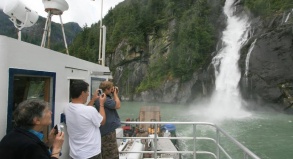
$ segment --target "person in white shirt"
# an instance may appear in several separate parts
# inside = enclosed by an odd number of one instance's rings
[[[99,127],[105,124],[106,118],[105,112],[103,104],[105,103],[106,99],[106,95],[103,94],[98,96],[97,90],[88,105],[85,104],[89,95],[89,91],[88,90],[89,84],[82,80],[76,80],[72,82],[70,87],[71,101],[64,111],[66,118],[66,122],[68,134],[69,135],[70,157],[74,159],[100,159],[101,157],[100,152],[101,154],[101,138],[100,131]],[[102,104],[102,108],[101,106],[98,112],[96,108],[92,106],[97,98]]]

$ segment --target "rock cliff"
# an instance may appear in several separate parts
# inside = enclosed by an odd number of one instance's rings
[[[153,63],[163,62],[158,60],[161,55],[167,59],[170,52],[171,43],[174,43],[171,37],[175,30],[175,27],[178,23],[175,18],[168,22],[168,28],[162,31],[160,38],[154,38],[152,34],[147,37],[147,48],[140,48],[136,46],[132,46],[128,44],[127,40],[123,40],[118,46],[114,54],[110,57],[108,57],[108,63],[114,67],[114,78],[115,82],[119,87],[124,88],[120,90],[122,100],[126,100],[150,102],[177,103],[190,103],[196,99],[210,95],[214,87],[214,68],[210,64],[212,58],[216,51],[220,49],[221,43],[215,46],[215,52],[211,52],[209,57],[203,66],[197,71],[192,74],[191,80],[183,82],[179,79],[173,78],[165,80],[159,87],[140,92],[136,91],[143,79],[147,77],[148,67]],[[217,31],[216,36],[218,41],[220,40],[222,31],[225,26],[225,16],[222,14],[216,14],[216,13],[207,18],[214,20],[213,23]],[[214,10],[222,10],[222,5],[224,4],[217,0],[211,0],[208,2]]]
[[[272,17],[265,19],[261,19],[252,17],[252,33],[250,40],[242,49],[242,55],[239,64],[242,71],[242,77],[241,88],[243,95],[246,99],[262,100],[263,101],[276,103],[282,103],[286,106],[291,103],[285,102],[289,95],[284,95],[284,91],[288,90],[289,94],[293,95],[292,85],[293,83],[293,23],[292,11],[290,10],[282,14],[278,14]],[[250,56],[247,64],[245,63],[249,50],[250,47]],[[285,87],[280,87],[284,84]]]

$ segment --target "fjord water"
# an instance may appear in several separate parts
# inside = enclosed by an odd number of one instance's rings
[[[293,120],[292,115],[289,115],[276,112],[270,110],[254,112],[250,112],[251,116],[240,118],[232,118],[220,120],[215,120],[211,121],[203,112],[192,105],[189,106],[181,105],[163,104],[153,103],[131,102],[122,102],[122,105],[118,112],[122,121],[126,121],[126,118],[135,119],[139,117],[139,111],[141,106],[160,106],[162,121],[171,121],[194,122],[212,122],[218,125],[245,146],[262,159],[292,159],[293,153],[292,149],[293,147]],[[243,159],[243,154],[232,143],[227,141],[223,138],[220,138],[221,142],[226,149],[232,154],[233,159]],[[178,136],[192,136],[192,129],[190,126],[180,125],[176,125],[177,133]],[[197,127],[197,136],[215,137],[214,130],[207,127],[199,126],[201,127]],[[215,153],[215,146],[214,146],[208,142],[201,141],[203,142],[198,142],[197,149],[202,151],[209,150]],[[192,151],[192,145],[189,141],[183,140],[178,143],[181,150],[188,150]],[[213,158],[210,156],[198,155],[196,159],[208,159]],[[182,158],[187,159],[192,158],[185,154]],[[221,159],[225,159],[225,157],[221,155]]]

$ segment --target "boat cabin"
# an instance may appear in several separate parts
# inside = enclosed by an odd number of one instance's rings
[[[54,125],[65,121],[61,116],[64,107],[70,100],[70,93],[69,88],[71,81],[77,79],[86,81],[90,86],[89,88],[92,95],[98,87],[101,81],[112,79],[109,68],[104,66],[93,63],[65,54],[18,40],[0,35],[0,70],[1,74],[0,79],[0,90],[1,94],[0,99],[0,138],[2,139],[5,134],[12,130],[14,125],[13,112],[19,103],[27,99],[35,98],[42,99],[50,103],[53,114],[52,119],[52,126],[47,128],[44,132],[45,137]],[[61,158],[67,159],[69,154],[68,137],[66,136],[62,151],[62,155]],[[92,98],[90,94],[89,99]]]

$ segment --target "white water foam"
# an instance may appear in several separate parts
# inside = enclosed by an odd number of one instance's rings
[[[238,87],[241,75],[238,65],[238,61],[240,57],[240,49],[241,47],[247,39],[250,25],[248,21],[248,16],[238,17],[234,14],[233,6],[234,0],[226,0],[224,8],[224,12],[227,17],[227,26],[223,33],[222,40],[224,44],[222,49],[219,52],[213,59],[213,64],[215,68],[216,80],[215,85],[216,87],[209,104],[208,109],[205,113],[209,118],[214,119],[241,118],[249,116],[250,114],[242,109],[241,105],[242,101]]]

